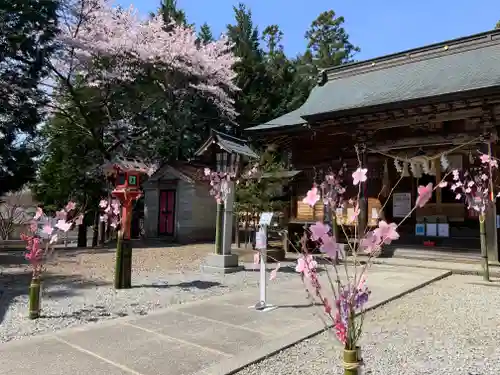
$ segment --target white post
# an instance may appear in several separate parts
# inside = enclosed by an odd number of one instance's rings
[[[261,224],[258,232],[256,235],[256,248],[260,253],[259,292],[259,299],[258,303],[254,306],[249,307],[264,312],[271,311],[277,308],[277,306],[267,304],[266,290],[267,288],[267,272],[266,268],[267,252],[267,230],[268,226],[265,224]]]
[[[262,225],[259,231],[261,236],[266,239],[264,243],[266,245],[263,249],[259,249],[260,251],[260,290],[260,298],[259,302],[264,308],[266,305],[266,299],[267,275],[266,271],[267,249],[267,225]]]

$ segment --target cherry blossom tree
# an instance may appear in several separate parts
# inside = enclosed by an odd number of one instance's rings
[[[102,143],[104,137],[108,143],[100,147],[107,158],[113,152],[126,145],[127,141],[141,139],[154,125],[154,121],[137,121],[148,117],[151,108],[169,101],[181,101],[191,93],[203,96],[217,107],[222,115],[232,118],[236,116],[231,95],[238,89],[233,82],[235,74],[231,67],[237,61],[230,50],[231,46],[225,37],[206,44],[199,44],[194,29],[183,25],[174,25],[166,30],[162,16],[142,19],[133,7],[126,9],[115,7],[107,0],[70,0],[60,18],[64,20],[59,37],[60,49],[52,65],[55,81],[59,83],[61,90],[54,90],[53,109],[59,112],[68,113],[68,105],[77,107],[86,124],[80,131]],[[80,90],[86,86],[88,92],[92,87],[97,89],[93,94],[99,98],[90,104]],[[69,103],[60,105],[60,96],[70,97]],[[147,96],[144,91],[144,84],[148,85]]]
[[[37,207],[35,214],[27,226],[25,233],[21,233],[21,239],[26,242],[26,249],[25,258],[29,261],[32,271],[32,278],[29,295],[29,315],[30,319],[35,319],[39,317],[40,311],[40,299],[41,279],[45,264],[50,260],[54,252],[55,246],[64,234],[68,232],[73,227],[82,223],[84,215],[84,210],[78,208],[75,202],[70,201],[60,210],[55,213],[55,216],[51,217],[45,214],[42,208]]]
[[[354,225],[354,240],[346,245],[339,244],[339,238],[331,226],[322,222],[317,222],[307,227],[300,241],[299,256],[295,270],[299,273],[311,302],[320,304],[323,311],[322,318],[328,328],[332,327],[336,337],[344,347],[344,366],[345,374],[358,374],[362,363],[360,356],[359,341],[363,332],[363,315],[371,294],[367,280],[367,275],[372,259],[380,254],[383,247],[399,239],[398,227],[419,207],[423,207],[430,200],[435,189],[445,183],[441,180],[436,187],[431,184],[418,187],[418,196],[412,210],[397,224],[380,220],[375,228],[360,233],[358,219],[360,209],[358,204],[363,186],[369,180],[368,169],[362,163],[358,154],[358,166],[349,177],[345,168],[338,175],[326,174],[323,182],[313,185],[302,201],[313,208],[320,199],[329,209],[329,214],[334,216],[337,208],[343,208],[346,201],[355,207],[349,219],[350,224]],[[325,269],[327,280],[323,281],[319,270],[318,262],[311,252],[311,241],[324,256],[321,258],[327,262]],[[346,196],[348,191],[358,190],[354,197]],[[339,227],[347,237],[347,231],[342,222]],[[352,258],[348,260],[345,245],[349,248]],[[350,183],[354,189],[347,189],[346,183]],[[342,266],[338,265],[337,259],[342,259]],[[271,273],[272,278],[276,277],[276,270]],[[450,173],[446,173],[443,178],[447,178]]]

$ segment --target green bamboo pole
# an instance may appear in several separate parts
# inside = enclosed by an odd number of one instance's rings
[[[489,266],[487,248],[486,238],[485,217],[484,213],[479,216],[480,230],[480,235],[481,253],[483,272],[483,279],[486,281],[490,281],[489,270]]]
[[[350,350],[344,349],[343,358],[344,375],[359,375],[361,363],[360,348],[356,348],[355,350]]]
[[[40,314],[40,279],[37,277],[32,278],[29,290],[29,319],[35,319],[39,318]]]
[[[222,246],[223,248],[223,226],[224,208],[224,204],[222,203],[217,203],[216,230],[215,249],[215,253],[219,255],[222,255],[223,251]]]

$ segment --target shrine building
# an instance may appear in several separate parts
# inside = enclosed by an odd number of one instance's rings
[[[399,222],[410,213],[415,204],[418,186],[439,182],[444,172],[442,165],[444,160],[452,168],[473,168],[479,151],[497,153],[497,128],[500,124],[500,29],[328,69],[319,73],[318,82],[303,105],[296,110],[263,124],[247,129],[251,141],[272,145],[288,155],[293,170],[302,171],[295,179],[291,188],[288,224],[290,230],[299,230],[304,224],[328,218],[321,199],[313,209],[301,202],[313,182],[321,182],[324,174],[329,169],[336,171],[346,162],[350,174],[357,166],[356,146],[360,150],[363,163],[368,169],[368,180],[362,193],[359,227],[374,226],[382,217],[389,222]],[[400,228],[401,237],[397,245],[423,246],[430,244],[436,246],[479,251],[479,227],[477,213],[471,210],[447,188],[438,188],[428,204],[414,211]],[[490,260],[498,260],[496,212],[493,208],[487,218],[487,234]],[[338,220],[347,224],[348,211],[353,209],[349,205],[335,213]]]

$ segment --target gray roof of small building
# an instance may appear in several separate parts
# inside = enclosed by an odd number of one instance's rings
[[[197,157],[198,156],[205,152],[208,146],[214,141],[224,150],[229,153],[234,153],[246,156],[253,159],[259,158],[258,154],[250,148],[245,140],[231,136],[221,132],[215,130],[211,130],[212,135],[196,153]]]
[[[324,81],[312,90],[306,102],[297,110],[261,125],[247,129],[251,131],[256,130],[266,130],[297,125],[306,120],[320,114],[332,114],[362,108],[439,96],[500,86],[500,29],[432,45],[358,63],[349,64],[329,69],[321,73]]]

